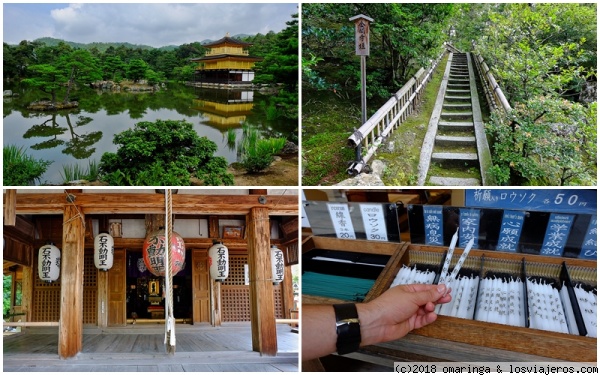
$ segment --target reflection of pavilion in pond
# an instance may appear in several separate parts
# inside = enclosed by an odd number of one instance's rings
[[[240,126],[245,121],[247,116],[252,113],[253,105],[253,91],[228,90],[208,89],[196,90],[198,97],[193,102],[193,108],[203,113],[208,119],[202,123],[217,128],[228,128]]]

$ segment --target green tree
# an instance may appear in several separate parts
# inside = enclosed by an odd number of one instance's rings
[[[126,71],[126,65],[119,56],[111,56],[106,56],[102,67],[104,79],[117,80],[120,74]]]
[[[29,67],[28,71],[34,77],[23,79],[22,82],[27,85],[36,88],[51,96],[51,102],[56,104],[57,92],[67,80],[64,69],[59,68],[49,64],[41,64],[39,65],[34,65]]]
[[[367,63],[368,97],[387,98],[400,87],[416,69],[429,64],[429,60],[439,55],[441,46],[446,37],[450,17],[454,10],[454,4],[371,3],[363,4],[316,4],[307,4],[302,7],[303,17],[302,28],[303,54],[307,59],[313,55],[310,66],[310,79],[305,86],[310,89],[310,83],[318,83],[317,89],[335,90],[338,95],[345,91],[350,91],[345,97],[358,97],[360,75],[359,64],[354,52],[354,27],[349,18],[358,14],[365,14],[375,20],[371,26],[370,47],[371,53]],[[309,76],[305,70],[303,77]]]
[[[134,59],[129,62],[127,69],[127,77],[135,82],[141,79],[145,78],[147,69],[148,69],[148,65],[144,61],[140,59]]]
[[[588,76],[596,74],[595,66],[586,68],[591,58],[595,59],[596,51],[594,42],[593,50],[585,50],[583,46],[590,46],[586,41],[588,37],[596,38],[590,29],[596,30],[596,16],[595,7],[589,7],[578,4],[519,4],[505,4],[500,8],[491,8],[487,15],[487,25],[478,41],[476,51],[482,55],[501,84],[504,92],[510,102],[524,102],[540,95],[562,95],[574,88],[579,87]],[[576,23],[587,25],[574,27]]]
[[[76,81],[86,84],[102,79],[101,70],[98,66],[98,60],[92,56],[90,52],[86,50],[76,50],[69,54],[61,56],[58,63],[60,66],[67,70],[68,77],[66,95],[65,93],[64,102],[67,103],[70,98],[70,93]]]
[[[195,71],[196,64],[189,64],[179,67],[175,67],[173,70],[172,77],[178,81],[182,82],[191,81],[193,80]]]
[[[293,20],[287,22],[288,27],[278,34],[274,43],[262,61],[256,64],[257,75],[256,82],[271,83],[283,83],[291,90],[296,89],[298,84],[298,24],[298,14],[292,15]]]
[[[134,129],[127,130],[114,136],[114,141],[119,147],[116,153],[104,152],[100,164],[100,178],[114,185],[176,186],[181,185],[190,185],[190,178],[195,177],[203,181],[204,185],[233,185],[233,176],[227,172],[227,161],[222,157],[212,156],[217,150],[217,145],[206,138],[198,136],[190,123],[184,121],[166,120],[158,120],[154,122],[141,122],[136,124]]]
[[[519,4],[472,5],[468,10],[470,14],[477,14],[477,19],[486,22],[476,45],[476,50],[484,56],[513,108],[509,113],[494,113],[486,129],[491,138],[493,166],[492,172],[500,183],[515,185],[596,185],[596,144],[596,103],[582,104],[567,100],[578,97],[584,82],[588,79],[595,80],[596,68],[591,62],[596,60],[596,12],[595,7],[578,4]],[[593,45],[587,42],[588,38],[594,40]]]

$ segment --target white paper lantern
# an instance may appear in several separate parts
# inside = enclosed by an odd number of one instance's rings
[[[107,271],[113,266],[114,252],[114,240],[112,236],[107,233],[100,233],[95,237],[94,242],[94,259],[95,267],[103,271]]]
[[[284,268],[285,264],[283,251],[273,244],[271,247],[271,259],[272,279],[274,284],[281,283],[284,279]]]
[[[210,275],[213,280],[219,281],[223,281],[228,277],[229,261],[228,253],[228,249],[222,242],[214,241],[213,247],[209,248],[208,253],[210,269]]]
[[[60,272],[60,268],[61,254],[59,249],[55,246],[51,244],[43,245],[39,250],[38,259],[38,272],[40,279],[47,282],[51,282],[55,281],[59,278]]]

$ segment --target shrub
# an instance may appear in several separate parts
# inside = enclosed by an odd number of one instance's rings
[[[3,148],[3,186],[22,186],[33,185],[37,182],[40,182],[40,178],[46,171],[48,167],[52,162],[39,159],[41,160],[36,159],[31,156],[26,154],[24,148],[13,145],[9,145]]]
[[[273,161],[273,156],[281,151],[285,145],[286,139],[284,138],[271,138],[267,139],[257,139],[254,144],[249,146],[246,150],[246,153],[242,162],[242,166],[250,173],[256,173],[268,168]]]
[[[115,135],[113,143],[120,145],[116,153],[104,152],[99,166],[100,178],[112,185],[174,186],[184,185],[190,185],[190,178],[195,177],[210,185],[233,185],[233,176],[227,172],[227,162],[224,158],[212,156],[217,150],[217,145],[205,137],[200,137],[194,130],[192,124],[182,120],[158,120],[154,122],[141,122],[136,124],[134,128]]]

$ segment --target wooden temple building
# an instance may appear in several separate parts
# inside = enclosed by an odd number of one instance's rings
[[[143,326],[158,325],[165,321],[164,310],[165,286],[164,277],[154,276],[142,266],[142,246],[147,234],[165,225],[165,194],[159,190],[91,189],[72,190],[4,190],[3,261],[4,275],[13,275],[13,293],[10,322],[5,318],[4,327],[21,327],[23,337],[32,329],[47,327],[58,331],[58,358],[65,359],[75,357],[85,349],[84,328],[129,330]],[[298,263],[298,190],[236,189],[230,190],[180,189],[172,194],[172,228],[182,237],[185,244],[185,263],[182,270],[173,277],[172,290],[174,316],[178,327],[218,327],[230,323],[243,324],[250,329],[238,331],[251,333],[247,351],[260,353],[260,357],[278,356],[277,327],[285,324],[286,331],[290,331],[289,323],[297,323],[297,306],[294,301],[291,266]],[[38,266],[38,250],[50,241],[61,251],[60,276],[55,282],[41,281]],[[107,271],[97,269],[94,260],[94,237],[105,229],[114,239],[114,265]],[[229,275],[224,281],[216,281],[210,277],[210,259],[208,253],[215,239],[222,241],[229,251]],[[274,286],[271,265],[271,248],[274,244],[283,251],[285,278]],[[20,303],[14,303],[18,288]],[[190,340],[202,340],[200,336],[192,336]],[[5,339],[5,360],[7,344]]]
[[[204,45],[208,50],[204,56],[190,60],[198,64],[196,69],[195,80],[196,84],[212,87],[222,87],[224,84],[228,87],[251,85],[255,74],[253,70],[255,63],[262,59],[249,55],[248,48],[253,44],[242,42],[232,38],[228,34],[224,37],[216,41]]]

